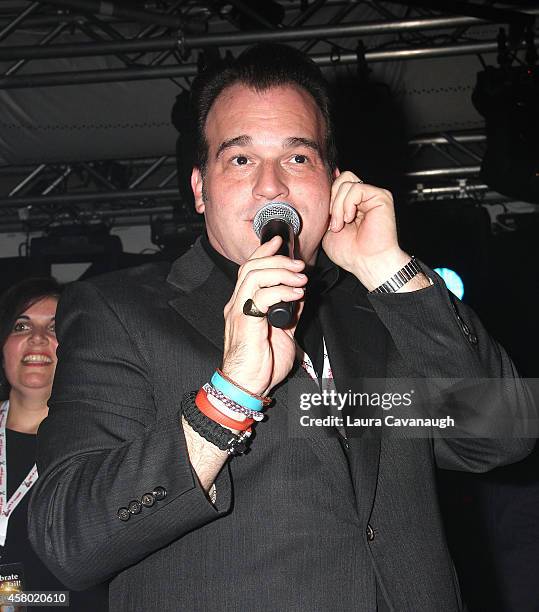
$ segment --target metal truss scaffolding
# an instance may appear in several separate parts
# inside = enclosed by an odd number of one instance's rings
[[[60,163],[0,168],[3,181],[10,185],[8,196],[0,198],[0,232],[18,229],[41,229],[57,223],[84,223],[103,219],[117,226],[147,224],[155,215],[172,216],[187,224],[196,223],[198,218],[192,209],[191,203],[182,202],[177,184],[177,171],[173,155],[157,158]],[[433,136],[412,139],[408,144],[410,165],[421,169],[408,171],[406,201],[427,201],[442,198],[462,198],[491,202],[503,202],[508,199],[490,190],[479,178],[480,162],[486,143],[485,135],[479,133],[469,134],[442,133]],[[432,166],[432,160],[439,160],[439,165]],[[425,159],[431,160],[427,168]]]
[[[321,66],[411,60],[495,52],[498,46],[496,35],[499,25],[510,24],[509,50],[515,54],[530,38],[539,43],[534,23],[539,7],[507,8],[500,2],[435,2],[436,10],[426,7],[428,3],[373,0],[290,0],[257,2],[253,0],[151,0],[144,3],[119,4],[94,0],[54,0],[44,1],[4,0],[0,5],[0,89],[11,89],[196,76],[202,64],[218,54],[239,53],[241,47],[258,41],[291,42],[307,53]],[[171,156],[150,159],[108,160],[38,164],[32,167],[0,167],[0,178],[8,188],[0,197],[0,230],[45,228],[53,224],[107,219],[118,225],[145,223],[155,215],[177,215],[188,223],[195,218],[190,206],[180,201],[175,162]],[[484,134],[442,133],[409,141],[411,167],[407,175],[409,200],[426,200],[449,196],[489,200],[503,199],[480,181],[479,170],[486,143]],[[109,68],[69,71],[55,69],[58,59],[106,57]],[[41,37],[38,44],[16,44],[30,28]]]
[[[19,4],[20,11],[0,9],[0,42],[13,35],[20,28],[43,23],[43,35],[38,45],[0,45],[0,62],[9,64],[0,78],[0,89],[53,86],[195,76],[199,69],[196,52],[216,48],[227,50],[261,41],[302,43],[319,65],[353,64],[358,61],[357,41],[374,37],[372,45],[363,44],[365,60],[369,63],[476,54],[497,51],[495,36],[488,40],[474,34],[474,29],[489,23],[527,25],[532,28],[534,14],[539,14],[539,8],[511,11],[469,4],[468,15],[436,15],[421,9],[408,9],[406,18],[397,18],[385,2],[360,1],[338,2],[320,1],[255,3],[236,0],[230,3],[194,1],[158,2],[161,11],[127,9],[112,2],[104,3],[92,0],[51,0],[47,2],[7,2],[8,7]],[[47,59],[110,56],[119,66],[108,69],[73,71],[47,71],[43,64]],[[268,23],[263,14],[263,5],[280,5],[284,16],[281,24]],[[71,44],[52,44],[67,30],[82,41]],[[34,60],[42,61],[39,72],[20,71]],[[358,15],[364,15],[367,7],[379,19],[359,20]],[[307,25],[315,18],[323,21],[324,25]],[[452,2],[437,2],[444,8],[451,7]],[[521,45],[522,40],[514,40],[515,49]],[[242,28],[248,22],[250,29]]]
[[[0,174],[4,182],[11,185],[8,196],[0,198],[0,231],[8,231],[21,228],[33,230],[42,229],[58,223],[86,223],[98,220],[106,220],[117,225],[146,224],[153,215],[169,213],[175,210],[187,220],[194,215],[190,210],[182,208],[176,181],[177,171],[174,157],[164,156],[159,158],[145,159],[96,161],[69,163],[41,164],[35,166],[9,167],[0,168]]]

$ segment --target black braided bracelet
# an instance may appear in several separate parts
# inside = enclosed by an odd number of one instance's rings
[[[239,436],[228,429],[223,427],[210,419],[198,409],[195,402],[196,392],[189,392],[183,398],[181,404],[182,413],[188,423],[194,431],[220,449],[234,455],[243,454],[247,448],[247,441],[251,432],[243,432]]]

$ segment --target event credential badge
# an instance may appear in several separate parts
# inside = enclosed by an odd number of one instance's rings
[[[13,594],[19,593],[24,591],[24,571],[22,563],[12,563],[10,564],[4,564],[0,565],[0,612],[22,612],[26,610],[26,606],[17,605],[9,601],[9,596]]]

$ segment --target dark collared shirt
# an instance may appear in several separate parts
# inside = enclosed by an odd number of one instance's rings
[[[305,305],[295,331],[295,337],[296,341],[310,357],[319,379],[322,375],[323,363],[323,353],[322,330],[318,314],[322,296],[330,290],[337,282],[339,278],[339,269],[320,248],[314,268],[305,270],[309,279],[305,299]],[[239,265],[220,254],[212,247],[205,232],[200,243],[215,264],[235,286]]]

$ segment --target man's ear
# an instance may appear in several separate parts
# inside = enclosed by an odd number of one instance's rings
[[[205,210],[205,206],[203,196],[203,181],[202,174],[199,168],[194,167],[191,174],[191,187],[194,195],[195,205],[195,209],[198,214],[203,214]]]
[[[341,173],[339,168],[337,167],[336,166],[332,173],[333,175],[333,179],[335,179],[339,177]]]

